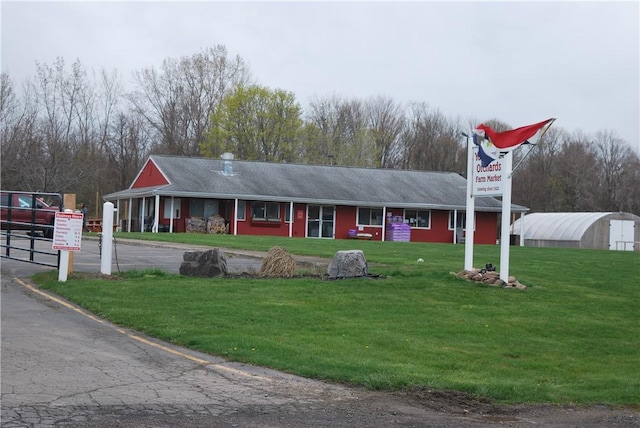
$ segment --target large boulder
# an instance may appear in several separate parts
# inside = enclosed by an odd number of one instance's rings
[[[329,265],[327,271],[329,278],[341,278],[362,277],[368,275],[367,263],[363,251],[358,250],[337,251],[333,260]]]
[[[220,247],[205,251],[188,251],[183,254],[183,261],[179,269],[179,274],[186,276],[203,277],[226,276],[228,273],[226,256],[224,252]]]

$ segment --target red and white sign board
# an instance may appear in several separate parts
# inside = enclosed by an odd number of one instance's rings
[[[53,243],[52,248],[56,250],[77,251],[81,251],[81,243],[83,224],[83,213],[73,213],[57,212],[55,217]]]

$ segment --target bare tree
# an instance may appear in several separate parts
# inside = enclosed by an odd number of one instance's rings
[[[623,169],[625,173],[622,179],[622,184],[621,186],[623,190],[620,201],[620,210],[640,215],[640,157],[635,152],[631,151],[623,163]]]
[[[367,101],[366,105],[367,123],[369,130],[369,137],[371,146],[373,163],[369,166],[387,168],[391,168],[399,164],[400,159],[401,149],[399,140],[404,126],[404,113],[401,106],[395,102],[390,98],[379,96]]]
[[[407,169],[462,172],[466,161],[466,148],[461,144],[459,134],[459,126],[453,121],[448,119],[437,110],[432,110],[424,103],[413,103],[401,138],[402,144],[402,168]]]
[[[594,196],[598,180],[596,169],[591,167],[597,163],[596,155],[586,138],[578,134],[573,138],[566,140],[562,143],[561,150],[554,175],[557,179],[557,185],[559,204],[557,208],[561,211],[577,212],[584,211],[591,211],[595,205]]]
[[[633,168],[633,163],[627,160],[637,157],[632,151],[630,147],[613,131],[606,130],[596,133],[595,142],[600,168],[597,168],[601,173],[599,200],[601,210],[621,211],[626,204],[627,195],[626,190],[623,186],[625,181],[625,176],[633,173],[633,171],[628,171],[627,168]]]
[[[312,154],[311,163],[325,163],[337,165],[362,166],[369,166],[374,164],[375,153],[368,137],[367,118],[364,103],[357,99],[347,100],[334,96],[313,100],[310,104],[310,111],[306,118],[318,132],[317,149],[308,151]]]
[[[104,149],[109,160],[109,164],[113,173],[106,175],[109,179],[102,187],[103,191],[113,191],[120,190],[129,186],[142,166],[147,157],[150,144],[150,139],[145,119],[138,115],[120,112],[110,126],[107,140]]]
[[[558,211],[561,205],[560,200],[560,182],[556,175],[558,160],[561,150],[561,144],[566,135],[565,131],[557,127],[552,127],[538,143],[535,147],[529,148],[530,152],[525,162],[520,164],[514,174],[512,196],[513,202],[525,205],[535,211]]]
[[[36,139],[35,130],[37,115],[37,110],[33,94],[25,88],[25,93],[22,99],[17,96],[13,87],[13,83],[7,74],[3,73],[0,77],[0,147],[2,167],[0,168],[2,185],[4,188],[30,190],[27,176],[30,162],[27,147],[33,146],[37,148],[40,144],[30,144]]]
[[[183,57],[178,60],[169,58],[164,60],[159,71],[152,67],[135,73],[136,90],[128,96],[136,112],[145,118],[157,134],[158,142],[154,152],[179,155],[200,155],[199,146],[205,142],[205,131],[211,127],[210,116],[223,99],[236,85],[249,83],[250,74],[244,60],[237,56],[230,59],[225,46],[219,45],[189,57]]]
[[[319,164],[332,164],[339,154],[343,143],[341,136],[343,132],[340,128],[341,124],[338,115],[338,110],[339,106],[343,101],[335,95],[331,97],[317,98],[311,101],[307,115],[307,119],[308,123],[307,132],[313,134],[315,140],[309,140],[308,148],[306,152],[308,156],[307,162]]]

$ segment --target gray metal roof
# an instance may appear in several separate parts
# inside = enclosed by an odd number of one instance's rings
[[[464,209],[466,200],[466,179],[455,173],[345,167],[231,160],[232,174],[222,172],[225,165],[221,159],[152,155],[147,162],[153,162],[169,181],[168,185],[126,190],[106,195],[104,200],[114,200],[159,195],[164,196],[254,200],[359,206],[385,206],[389,207],[458,210]],[[501,211],[501,202],[494,198],[476,198],[475,205],[477,211]],[[528,208],[512,204],[512,212],[527,212]]]

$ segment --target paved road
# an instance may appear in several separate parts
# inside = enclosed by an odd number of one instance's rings
[[[134,269],[160,268],[169,272],[178,273],[184,251],[207,249],[207,247],[178,244],[157,243],[134,240],[119,239],[114,242],[112,254],[112,273]],[[93,272],[100,272],[101,268],[99,241],[98,236],[85,236],[82,240],[81,251],[73,252],[74,265],[74,271]],[[261,253],[239,252],[226,251],[229,272],[259,271],[261,264]],[[7,265],[7,269],[22,269],[23,275],[29,275],[33,268],[32,264],[22,263]],[[38,254],[34,255],[36,261],[49,264],[56,264],[55,258],[47,254]],[[51,241],[35,241],[36,249],[51,253]],[[13,239],[12,246],[24,249],[29,249],[31,243],[26,239],[19,240]],[[23,259],[29,259],[29,252],[13,249],[11,253],[12,257]]]
[[[519,427],[541,426],[560,427],[640,426],[640,417],[636,412],[597,408],[580,412],[573,408],[538,407],[518,409],[493,415],[485,413],[492,406],[468,407],[466,400],[438,400],[431,398],[418,402],[391,394],[378,393],[306,379],[262,368],[231,362],[164,343],[112,325],[55,296],[41,291],[26,279],[33,273],[51,268],[0,258],[2,272],[1,283],[1,408],[0,419],[2,427],[87,427],[96,428],[119,427],[301,427],[488,427],[497,425]],[[177,272],[185,248],[144,247],[120,243],[118,247],[119,265],[122,270],[155,266]],[[74,255],[76,271],[100,272],[97,241],[84,240],[81,252]],[[257,262],[248,253],[229,258],[236,269],[244,269]]]
[[[363,426],[390,425],[400,420],[419,427],[424,419],[411,415],[399,416],[396,408],[371,412],[372,401],[363,402],[363,398],[374,396],[368,392],[301,378],[261,368],[230,362],[157,341],[117,327],[93,316],[57,297],[39,290],[26,279],[30,274],[50,268],[2,258],[1,300],[2,344],[1,387],[2,427],[37,427],[56,426],[117,427],[280,426]],[[161,266],[171,271],[177,270],[183,249],[118,245],[120,269]],[[85,240],[81,252],[74,255],[75,271],[99,271],[98,243]]]

